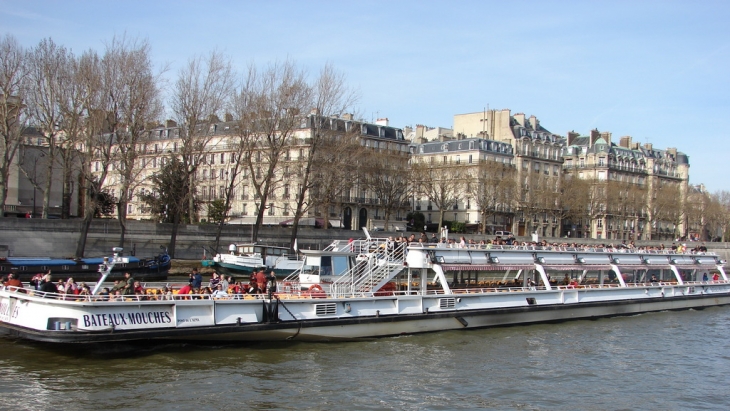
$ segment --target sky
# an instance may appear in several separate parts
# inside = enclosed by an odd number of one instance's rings
[[[101,53],[115,35],[149,40],[155,64],[172,79],[183,64],[191,58],[216,50],[230,57],[236,69],[242,73],[251,64],[263,66],[289,59],[315,76],[326,63],[343,73],[360,97],[353,111],[367,121],[387,117],[393,127],[422,125],[452,128],[454,114],[480,112],[487,108],[535,115],[546,130],[565,136],[569,130],[586,135],[593,129],[611,132],[613,141],[630,134],[635,142],[652,143],[655,148],[674,147],[690,156],[690,184],[704,184],[711,191],[730,190],[730,181],[727,177],[730,149],[730,75],[730,1],[430,1],[141,1],[78,1],[0,0],[0,35],[11,34],[29,48],[48,37],[78,54],[91,48]]]

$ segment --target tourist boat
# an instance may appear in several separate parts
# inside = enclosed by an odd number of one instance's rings
[[[289,254],[289,248],[285,247],[273,246],[254,243],[252,244],[230,244],[228,254],[217,254],[212,260],[204,259],[201,264],[206,267],[211,267],[222,272],[232,274],[250,274],[253,270],[264,269],[268,272],[274,271],[276,276],[285,277],[293,273],[301,267],[302,261],[295,255]]]
[[[121,300],[98,296],[99,283],[92,295],[72,301],[57,295],[6,287],[0,291],[0,329],[11,337],[58,343],[85,343],[144,340],[253,341],[334,341],[430,332],[629,315],[656,311],[694,309],[730,304],[730,283],[723,268],[724,262],[712,253],[694,254],[665,251],[635,252],[605,248],[471,245],[456,248],[438,244],[405,244],[368,236],[364,239],[334,242],[323,250],[304,252],[304,263],[300,270],[278,283],[278,291],[259,295],[210,296],[176,295],[161,296],[148,284],[148,295],[128,296]],[[113,264],[125,263],[126,258],[117,255],[110,259],[105,274]]]
[[[58,278],[73,278],[77,281],[97,281],[99,277],[99,269],[107,257],[72,259],[65,259],[42,257],[9,257],[0,259],[0,276],[6,276],[10,273],[15,273],[21,281],[27,282],[38,273],[45,273],[50,270]],[[130,272],[138,279],[148,281],[164,281],[171,266],[171,259],[165,248],[161,246],[162,250],[160,254],[151,258],[138,258],[133,256],[127,257],[124,263],[116,264],[109,276],[109,280],[122,279],[124,272]]]

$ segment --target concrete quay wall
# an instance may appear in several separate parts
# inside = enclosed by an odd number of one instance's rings
[[[69,257],[74,254],[81,227],[81,220],[56,220],[5,218],[0,220],[0,256],[57,257]],[[135,250],[136,256],[147,257],[158,254],[161,246],[168,246],[173,225],[129,220],[127,224],[127,233],[124,246],[126,255]],[[177,238],[176,258],[194,260],[201,259],[205,253],[209,254],[214,245],[217,226],[208,224],[194,225],[180,225]],[[118,246],[120,231],[118,221],[114,219],[99,219],[93,221],[87,240],[85,256],[99,256],[110,255],[112,247]],[[297,242],[300,249],[321,249],[336,239],[363,238],[364,232],[335,229],[327,230],[308,228],[299,228]],[[251,226],[225,225],[222,231],[219,251],[227,251],[228,244],[250,242]],[[292,229],[276,226],[262,228],[259,237],[259,243],[288,246]],[[551,242],[575,242],[594,245],[620,242],[615,240],[547,238]],[[730,243],[709,243],[705,245],[726,260],[730,260]],[[659,245],[672,246],[670,241],[637,241],[636,245]],[[464,237],[478,241],[495,237],[475,234]],[[378,237],[401,235],[405,233],[376,232],[371,234]],[[530,237],[520,237],[520,241],[530,241]],[[687,242],[688,247],[694,247],[697,242]],[[451,238],[459,238],[461,234],[451,234]]]

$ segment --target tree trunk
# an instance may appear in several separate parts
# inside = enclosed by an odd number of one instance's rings
[[[121,198],[117,206],[119,224],[120,226],[120,232],[119,247],[124,247],[126,231],[127,204],[127,201]]]
[[[81,230],[77,244],[75,255],[76,258],[84,258],[85,247],[87,239],[88,232],[93,219],[93,212],[88,212],[88,209],[81,224]]]
[[[253,228],[252,237],[252,242],[257,242],[260,228],[263,223],[264,214],[265,210],[265,203],[263,197],[257,212],[257,218]]]
[[[174,219],[169,248],[168,253],[171,258],[175,258],[176,239],[179,225],[180,223],[180,213],[176,213]]]

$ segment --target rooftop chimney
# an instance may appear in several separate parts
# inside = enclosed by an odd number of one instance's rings
[[[516,113],[513,117],[517,123],[524,127],[525,125],[525,114],[523,113]]]
[[[619,146],[630,149],[632,148],[632,137],[630,136],[624,136],[620,138]]]
[[[379,125],[384,126],[388,126],[389,124],[389,119],[387,118],[379,118],[376,120],[376,124]]]
[[[589,147],[593,147],[595,143],[601,136],[600,132],[596,129],[594,129],[590,131]]]
[[[567,133],[567,144],[568,146],[572,145],[576,138],[580,136],[580,134],[573,131],[571,131]]]

